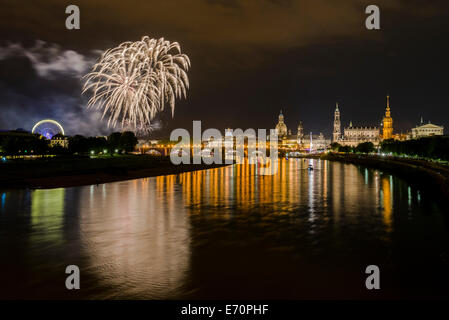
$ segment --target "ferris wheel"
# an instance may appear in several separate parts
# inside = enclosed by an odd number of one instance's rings
[[[38,133],[45,137],[45,138],[50,139],[55,135],[59,133],[63,135],[65,134],[62,125],[56,121],[51,119],[45,119],[36,123],[32,129],[32,133]]]

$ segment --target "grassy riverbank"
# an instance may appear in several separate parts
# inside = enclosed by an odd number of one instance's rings
[[[0,164],[0,189],[19,188],[49,188],[66,187],[95,184],[154,176],[165,175],[212,168],[221,166],[219,165],[207,165],[203,164],[177,165],[172,164],[169,157],[157,157],[142,155],[123,155],[119,156],[111,156],[94,158],[86,157],[58,157],[45,159],[23,160],[10,160]]]
[[[413,184],[421,187],[426,187],[427,191],[437,193],[445,197],[449,198],[449,166],[430,161],[399,157],[365,154],[352,154],[326,153],[318,156],[319,158],[333,161],[337,161],[370,167],[392,173],[403,178]]]

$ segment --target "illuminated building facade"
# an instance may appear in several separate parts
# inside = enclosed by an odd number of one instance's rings
[[[326,139],[322,132],[318,135],[315,135],[311,134],[304,142],[302,146],[303,146],[303,148],[308,150],[311,152],[320,152],[326,150],[331,143],[331,139]]]
[[[50,146],[53,147],[58,146],[64,148],[68,148],[68,139],[67,137],[62,135],[63,134],[57,134],[53,136],[50,141]]]
[[[378,145],[380,141],[380,132],[378,127],[372,126],[353,126],[352,121],[351,121],[348,127],[344,127],[344,133],[343,138],[338,142],[342,145],[354,147],[361,143],[367,142],[371,142],[375,145]]]
[[[343,135],[341,135],[341,117],[339,107],[337,102],[334,114],[333,142],[337,142],[341,145],[354,147],[361,143],[367,142],[371,142],[375,145],[378,145],[380,141],[380,131],[378,127],[374,126],[354,126],[351,121],[348,127],[345,127],[343,131]]]
[[[426,124],[424,124],[422,118],[421,120],[421,124],[411,129],[411,138],[414,139],[431,136],[439,135],[443,135],[444,133],[444,127],[433,124],[430,121]]]
[[[298,135],[296,134],[297,135],[292,134],[291,130],[288,130],[288,134],[283,136],[280,138],[280,142],[281,146],[290,148],[294,148],[297,149],[298,147]]]
[[[282,148],[288,148],[298,150],[310,150],[310,141],[309,137],[304,135],[304,128],[301,120],[297,128],[297,133],[293,134],[291,130],[288,130],[286,125],[284,121],[284,116],[281,111],[279,116],[279,120],[275,128],[278,135],[279,141],[279,146]],[[313,138],[314,144],[323,150],[327,148],[330,144],[330,140],[325,139],[324,135],[321,132],[320,135],[314,135]]]

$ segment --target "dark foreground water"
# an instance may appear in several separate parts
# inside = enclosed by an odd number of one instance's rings
[[[352,165],[314,160],[314,172],[307,171],[308,160],[291,159],[280,163],[279,173],[274,176],[262,176],[255,165],[238,165],[210,170],[91,186],[46,190],[0,191],[0,298],[118,298],[161,299],[218,298],[338,298],[386,298],[449,297],[449,249],[448,222],[443,207],[437,204],[431,193],[411,187],[404,181],[385,173]],[[71,264],[79,266],[81,273],[81,290],[65,290],[65,267]],[[379,265],[381,290],[369,292],[365,287],[365,267],[371,264]]]

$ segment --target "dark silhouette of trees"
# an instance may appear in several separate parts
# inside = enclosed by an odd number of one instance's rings
[[[424,137],[424,138],[401,141],[387,140],[382,142],[381,147],[381,151],[387,153],[391,153],[399,155],[417,156],[419,157],[437,159],[445,160],[449,160],[449,136],[433,136],[431,137]]]
[[[96,153],[102,152],[107,149],[108,146],[107,139],[103,137],[90,137],[86,139],[88,140],[87,141],[90,151],[94,151]]]
[[[353,148],[349,146],[340,146],[338,149],[339,152],[348,153],[353,152]]]
[[[76,135],[69,138],[69,151],[72,153],[83,154],[87,154],[93,151],[95,153],[103,152],[104,150],[108,148],[108,144],[106,138],[102,137],[85,137],[80,135]]]
[[[87,138],[81,135],[76,135],[72,137],[69,137],[69,151],[72,153],[84,154],[89,152],[89,147]]]
[[[68,149],[58,145],[50,147],[50,141],[46,139],[38,134],[33,134],[23,131],[13,131],[0,134],[0,152],[7,154],[70,154],[87,155],[93,152],[95,154],[106,151],[113,154],[115,150],[123,150],[127,152],[133,151],[138,142],[133,132],[127,131],[122,133],[118,132],[111,133],[107,138],[103,137],[85,137],[81,135],[76,135],[68,138]]]
[[[118,132],[114,132],[109,135],[107,141],[108,139],[108,144],[110,149],[113,150],[120,149],[120,141],[122,133]]]
[[[360,153],[370,153],[375,151],[376,150],[374,144],[371,142],[364,142],[359,144],[355,147],[354,151]]]
[[[335,142],[333,142],[330,146],[333,151],[339,151],[339,148],[342,147],[339,143]]]
[[[119,142],[119,147],[127,152],[133,151],[138,142],[138,140],[133,132],[130,131],[126,131],[122,133]]]
[[[138,141],[133,132],[129,131],[126,131],[122,133],[120,132],[115,132],[110,134],[107,139],[108,145],[112,153],[116,150],[124,151],[129,152],[134,150],[136,145],[137,145]]]
[[[27,132],[12,131],[7,133],[0,136],[0,142],[1,148],[5,154],[41,154],[48,153],[49,147],[47,142],[48,141],[36,134],[32,134]]]
[[[113,153],[117,150],[123,150],[127,152],[133,151],[138,142],[138,141],[133,132],[127,131],[122,133],[118,132],[111,133],[107,138],[103,137],[85,137],[80,135],[76,135],[69,138],[69,149],[71,153],[85,154],[89,154],[93,151],[95,153],[99,153],[105,150],[109,153]]]

